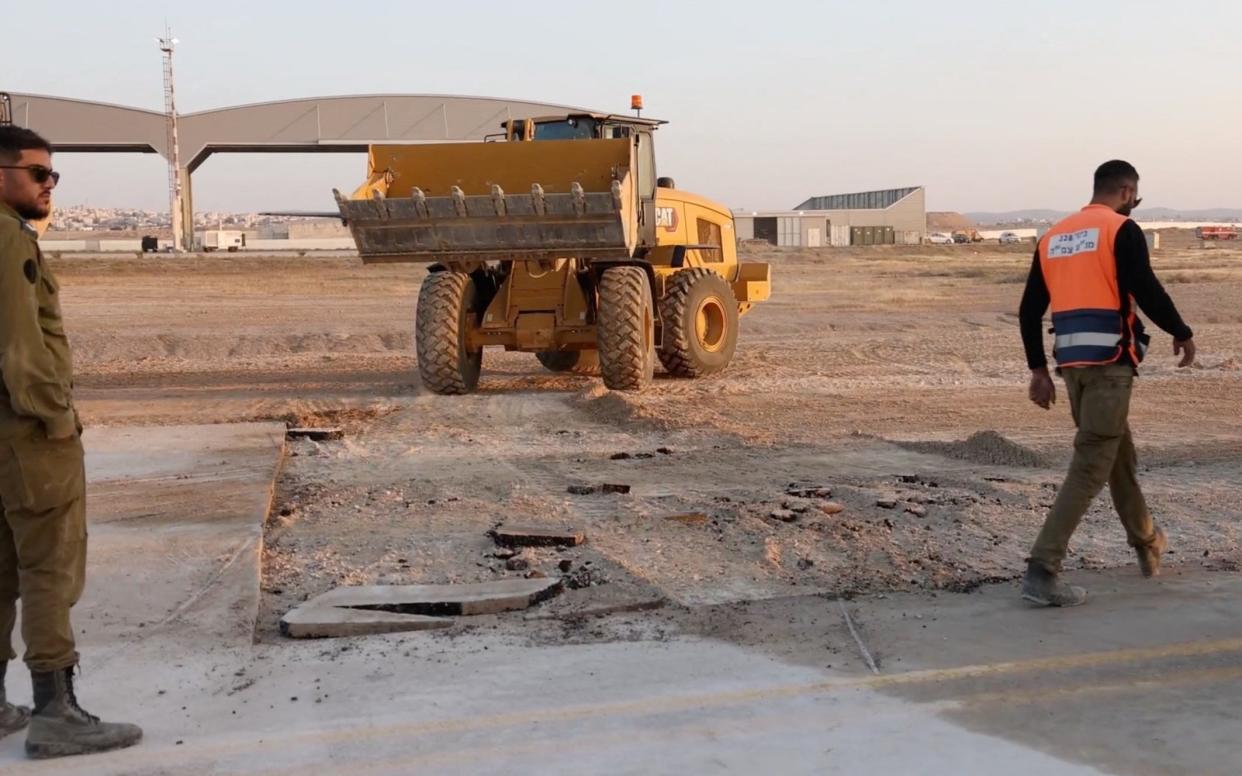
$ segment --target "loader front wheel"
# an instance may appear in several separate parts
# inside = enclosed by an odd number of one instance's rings
[[[738,305],[731,288],[721,276],[709,269],[700,267],[681,271],[672,276],[660,304],[662,327],[662,341],[659,353],[660,359],[666,370],[674,376],[694,378],[713,374],[726,368],[734,355],[738,334]]]
[[[539,361],[549,371],[557,373],[571,373],[589,375],[599,374],[599,351],[591,350],[558,350],[556,351],[541,351],[536,354]]]
[[[600,368],[606,388],[627,392],[641,390],[653,377],[655,357],[654,328],[654,309],[650,285],[645,271],[640,267],[621,266],[607,269],[602,273],[598,288],[597,334]]]
[[[467,342],[468,334],[477,321],[477,290],[471,276],[461,273],[444,271],[428,274],[421,285],[416,319],[416,351],[421,380],[429,390],[441,395],[457,395],[469,393],[476,388],[481,370],[482,349],[469,350]]]

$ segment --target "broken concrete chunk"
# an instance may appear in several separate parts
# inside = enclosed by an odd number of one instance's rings
[[[885,509],[892,509],[896,507],[897,501],[895,498],[881,498],[877,500],[876,505]]]
[[[307,602],[300,609],[333,608],[344,608],[436,616],[467,616],[525,609],[561,592],[561,583],[556,580],[537,581],[512,579],[485,583],[438,585],[388,585],[339,587]]]
[[[287,429],[286,434],[287,438],[307,438],[316,441],[325,441],[341,439],[344,435],[344,430],[338,427],[318,428],[312,428],[297,427]]]
[[[520,526],[502,526],[498,527],[491,532],[494,539],[498,544],[512,547],[539,546],[576,546],[584,543],[586,538],[583,532],[573,529],[554,529]]]
[[[493,557],[502,560],[508,560],[515,557],[518,553],[518,551],[510,547],[502,547],[496,549],[492,554]]]
[[[570,559],[563,559],[558,563],[558,567],[561,572],[566,573],[570,571],[572,567],[573,563]]]
[[[565,585],[570,589],[575,590],[608,584],[608,581],[601,571],[583,565],[564,578]]]
[[[790,483],[786,490],[786,494],[792,496],[809,499],[824,499],[832,497],[832,488],[828,486],[796,482]]]
[[[819,506],[820,511],[828,515],[834,515],[845,511],[845,507],[839,503],[829,501]]]
[[[510,557],[506,563],[506,568],[511,571],[524,571],[529,569],[529,562],[526,558],[518,557]]]
[[[792,522],[797,520],[797,514],[791,510],[785,509],[778,509],[771,512],[770,517],[785,522]]]
[[[912,514],[918,517],[926,517],[927,513],[927,509],[920,505],[910,504],[905,506],[905,512]]]
[[[303,605],[288,612],[279,622],[282,635],[293,638],[323,638],[370,635],[388,633],[446,628],[453,626],[453,620],[447,618],[410,614],[329,606],[317,606]]]
[[[594,494],[597,490],[594,486],[582,485],[572,485],[567,488],[568,493],[575,495],[587,495]]]
[[[631,490],[631,486],[626,484],[613,484],[605,483],[600,487],[600,491],[604,493],[609,493],[628,494]]]

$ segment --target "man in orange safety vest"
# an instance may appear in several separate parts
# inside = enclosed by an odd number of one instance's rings
[[[1129,215],[1139,203],[1137,170],[1125,161],[1115,160],[1102,165],[1096,170],[1092,203],[1056,224],[1039,241],[1019,311],[1021,333],[1031,374],[1029,399],[1046,410],[1055,402],[1055,389],[1047,364],[1042,336],[1043,315],[1051,306],[1056,370],[1064,378],[1077,431],[1070,469],[1030,554],[1021,593],[1025,599],[1043,606],[1074,606],[1086,600],[1086,591],[1058,579],[1071,536],[1097,494],[1106,483],[1144,576],[1157,575],[1167,540],[1163,530],[1153,522],[1137,479],[1137,458],[1127,418],[1133,383],[1150,341],[1136,308],[1173,337],[1173,355],[1183,355],[1179,367],[1191,366],[1196,354],[1193,336],[1151,268],[1145,235]]]

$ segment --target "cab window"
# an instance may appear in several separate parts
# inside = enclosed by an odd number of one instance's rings
[[[596,123],[594,119],[587,117],[570,117],[563,120],[537,123],[535,129],[534,140],[551,140],[590,139],[594,138]]]

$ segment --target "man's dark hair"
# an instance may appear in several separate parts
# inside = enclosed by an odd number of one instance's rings
[[[1136,169],[1129,163],[1121,160],[1111,160],[1098,167],[1094,176],[1094,194],[1099,195],[1109,195],[1117,193],[1123,185],[1138,183],[1139,175]]]
[[[16,164],[23,150],[46,150],[49,154],[53,153],[53,147],[48,141],[35,132],[29,129],[10,125],[11,126],[0,126],[0,164]]]

